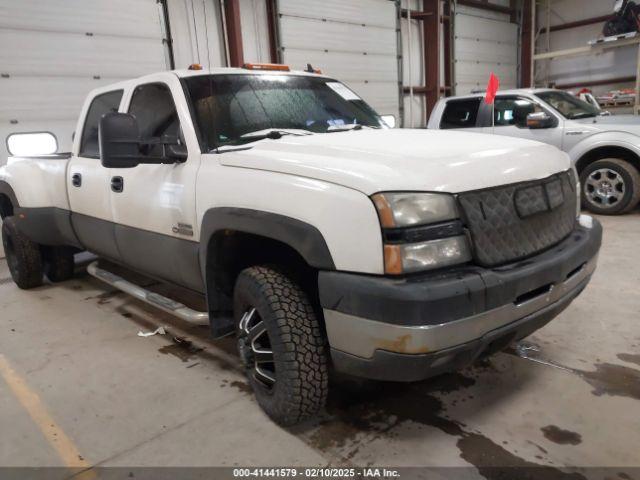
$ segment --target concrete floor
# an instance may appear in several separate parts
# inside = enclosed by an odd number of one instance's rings
[[[374,385],[359,393],[347,388],[334,389],[327,410],[319,420],[286,431],[270,422],[257,406],[238,367],[232,340],[210,342],[205,328],[189,327],[173,318],[153,310],[85,275],[59,285],[21,292],[10,280],[5,260],[0,260],[0,370],[5,381],[0,378],[0,466],[129,466],[298,465],[477,466],[476,476],[493,478],[486,466],[548,466],[551,473],[564,466],[614,466],[612,478],[634,478],[629,472],[640,465],[640,248],[640,211],[628,216],[600,218],[606,229],[599,267],[589,287],[561,316],[526,340],[519,353],[500,353],[464,371],[413,385]],[[136,332],[155,328],[166,325],[169,335],[140,338]],[[579,474],[591,479],[588,468]]]

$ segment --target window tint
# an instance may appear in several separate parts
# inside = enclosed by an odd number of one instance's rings
[[[494,114],[494,124],[496,127],[501,126],[516,126],[522,128],[526,128],[526,119],[528,114],[545,111],[533,102],[527,99],[518,97],[511,97],[501,98],[497,97],[495,101]]]
[[[90,106],[86,117],[82,135],[80,151],[80,156],[94,158],[99,158],[98,129],[100,120],[104,114],[118,111],[119,105],[123,94],[123,90],[119,90],[102,94],[95,97]]]
[[[475,128],[481,99],[479,98],[472,98],[474,99],[456,100],[448,101],[444,111],[440,126],[441,129],[468,128]]]
[[[163,137],[169,141],[175,142],[180,136],[180,125],[174,101],[170,91],[166,85],[154,83],[138,86],[134,91],[129,108],[129,113],[137,118],[141,138],[145,140],[158,140]],[[163,145],[157,144],[155,145],[148,145],[142,149],[141,153],[151,156],[163,156]]]

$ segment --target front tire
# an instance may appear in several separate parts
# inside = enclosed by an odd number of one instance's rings
[[[634,166],[625,160],[610,158],[591,163],[580,174],[582,205],[593,213],[607,215],[615,215],[629,212],[637,206],[640,200],[640,174]]]
[[[11,276],[13,280],[20,289],[31,289],[42,285],[43,281],[43,269],[42,258],[39,245],[29,239],[18,230],[14,217],[8,217],[3,220],[2,231],[2,240],[5,253]]]
[[[328,371],[326,353],[326,340],[313,308],[305,292],[285,274],[270,267],[259,266],[246,269],[240,273],[236,283],[234,297],[234,311],[238,329],[238,347],[248,378],[259,404],[271,419],[283,426],[293,425],[317,414],[325,404],[328,392]]]

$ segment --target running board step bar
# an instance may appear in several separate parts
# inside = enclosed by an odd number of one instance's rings
[[[201,325],[209,325],[209,320],[208,313],[194,310],[178,302],[156,293],[152,292],[126,280],[120,276],[98,267],[98,262],[96,261],[87,266],[87,272],[92,276],[150,305],[160,309],[181,319],[192,324]]]

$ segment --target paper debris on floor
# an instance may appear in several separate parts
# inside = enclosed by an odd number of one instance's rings
[[[166,334],[166,330],[162,325],[155,330],[151,332],[147,332],[139,331],[137,335],[141,337],[147,337],[152,336],[157,334],[164,335]]]

